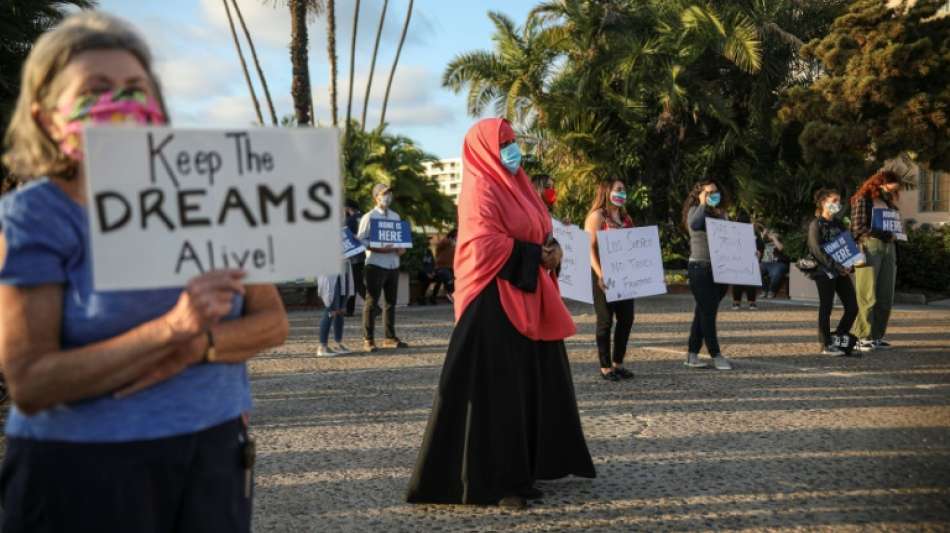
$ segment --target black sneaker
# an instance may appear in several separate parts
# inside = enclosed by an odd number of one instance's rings
[[[382,346],[385,348],[407,348],[408,344],[402,341],[398,338],[394,337],[395,338],[387,338],[383,340]]]
[[[609,381],[616,382],[622,379],[615,371],[611,371],[606,373],[601,372],[602,379]]]
[[[623,367],[617,367],[619,368],[614,368],[612,372],[618,375],[622,379],[631,379],[634,377],[634,373]]]

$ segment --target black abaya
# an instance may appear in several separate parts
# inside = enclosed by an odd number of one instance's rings
[[[423,442],[409,488],[407,500],[414,503],[492,504],[531,486],[537,479],[554,479],[570,475],[592,478],[596,476],[582,430],[564,341],[533,341],[517,332],[502,308],[496,283],[492,282],[466,309],[453,332]],[[505,271],[513,271],[531,271],[520,264],[508,262]]]

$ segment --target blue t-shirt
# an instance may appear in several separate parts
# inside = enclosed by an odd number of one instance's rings
[[[0,199],[0,223],[6,243],[6,258],[0,270],[0,283],[23,287],[57,283],[64,288],[60,342],[63,349],[75,348],[111,338],[162,315],[175,305],[182,289],[95,292],[93,282],[86,209],[67,196],[58,186],[47,180],[38,180]],[[196,432],[230,420],[251,409],[250,389],[245,364],[195,364],[174,377],[122,399],[116,399],[110,394],[52,407],[29,417],[12,406],[6,425],[6,434],[11,437],[76,442],[116,442],[153,439]],[[229,320],[240,316],[244,300],[237,296]]]

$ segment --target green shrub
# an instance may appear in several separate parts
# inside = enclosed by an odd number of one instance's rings
[[[413,247],[407,250],[405,254],[400,259],[400,270],[409,273],[414,274],[420,271],[422,267],[422,261],[424,250],[429,247],[429,240],[427,236],[420,232],[413,232],[412,237]]]
[[[897,264],[897,286],[902,289],[920,289],[938,292],[950,292],[950,231],[950,227],[935,228],[928,225],[917,227],[908,224],[908,241],[898,243]]]

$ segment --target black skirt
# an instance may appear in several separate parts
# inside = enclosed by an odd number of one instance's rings
[[[571,475],[592,478],[596,475],[581,426],[569,363],[563,341],[533,341],[522,335],[514,328],[501,306],[497,285],[493,282],[470,304],[453,332],[429,421],[409,487],[407,501],[414,503],[491,504],[532,485],[536,479],[554,479]]]

